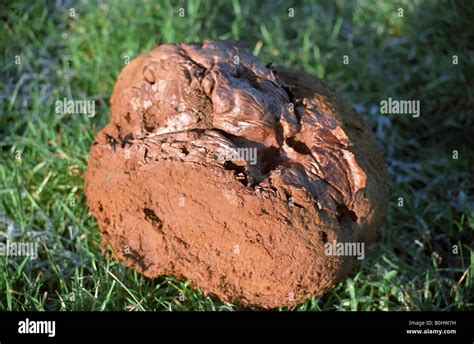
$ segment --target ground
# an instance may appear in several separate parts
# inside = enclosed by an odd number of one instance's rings
[[[110,95],[117,74],[128,60],[160,43],[235,38],[246,42],[251,52],[264,62],[301,69],[324,79],[351,101],[371,125],[384,152],[390,179],[390,203],[378,241],[349,277],[323,296],[308,300],[291,310],[474,310],[474,155],[473,151],[474,59],[473,5],[471,1],[402,1],[398,2],[362,1],[297,1],[291,6],[282,1],[195,1],[178,1],[172,6],[164,1],[110,1],[52,2],[45,8],[39,2],[15,1],[0,5],[1,26],[0,131],[0,243],[9,235],[17,241],[40,242],[38,259],[0,256],[0,310],[232,310],[236,308],[189,288],[189,282],[166,278],[151,281],[102,254],[98,229],[85,204],[82,175],[86,168],[87,155],[94,136],[107,122]],[[97,116],[62,114],[55,113],[55,101],[65,99],[95,99]],[[421,115],[380,114],[380,102],[389,98],[421,101]]]

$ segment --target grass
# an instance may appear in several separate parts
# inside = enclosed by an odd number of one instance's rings
[[[150,280],[112,260],[106,259],[98,248],[101,240],[95,221],[88,213],[84,198],[82,178],[90,145],[97,131],[106,124],[109,113],[108,102],[116,76],[126,61],[149,49],[156,43],[234,38],[247,42],[249,49],[263,61],[304,70],[326,80],[349,99],[371,124],[384,151],[391,180],[390,203],[380,239],[350,277],[323,296],[306,301],[292,310],[474,310],[474,157],[472,139],[474,94],[474,34],[472,27],[474,8],[470,1],[417,1],[383,2],[296,1],[293,18],[289,18],[287,5],[281,1],[205,1],[195,0],[171,5],[164,1],[143,1],[139,6],[130,1],[106,1],[56,2],[44,7],[35,2],[17,1],[0,5],[2,21],[0,35],[1,56],[0,177],[0,242],[7,233],[17,241],[39,242],[39,257],[35,260],[19,257],[0,257],[0,310],[235,310],[236,306],[225,304],[188,287],[190,283],[169,278]],[[54,114],[54,101],[65,98],[73,99],[96,99],[97,116]],[[379,114],[379,102],[386,98],[420,100],[421,117]],[[185,17],[179,17],[179,8],[185,8]],[[75,9],[75,18],[70,17],[70,7]],[[344,55],[349,56],[349,64],[343,64]],[[453,55],[457,55],[459,64],[453,64]],[[397,16],[399,8],[403,8],[403,17]]]

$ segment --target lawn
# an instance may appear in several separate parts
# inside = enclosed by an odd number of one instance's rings
[[[379,239],[349,277],[323,296],[310,299],[291,310],[444,310],[449,311],[474,309],[474,85],[474,4],[470,1],[294,1],[294,6],[282,1],[177,1],[172,6],[166,1],[64,1],[50,2],[46,7],[35,1],[15,1],[0,5],[1,26],[0,131],[0,243],[8,236],[13,240],[39,243],[38,259],[0,256],[0,310],[236,310],[234,305],[224,304],[189,287],[189,282],[168,278],[150,280],[102,254],[98,228],[85,203],[82,175],[86,168],[87,155],[95,134],[108,122],[110,97],[116,76],[128,61],[156,44],[233,38],[245,41],[251,52],[264,62],[301,69],[325,80],[353,103],[371,125],[383,150],[390,179],[390,200],[385,222],[380,231]],[[96,100],[97,116],[58,114],[54,110],[54,102],[65,98]],[[421,116],[380,114],[380,101],[390,98],[418,100],[421,105]]]

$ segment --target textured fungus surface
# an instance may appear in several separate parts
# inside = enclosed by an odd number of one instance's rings
[[[206,41],[201,44],[161,45],[131,61],[120,73],[112,95],[110,122],[97,136],[91,149],[85,179],[85,190],[90,211],[97,219],[105,244],[123,262],[149,277],[169,275],[190,280],[194,286],[227,302],[267,308],[294,305],[313,295],[319,295],[349,273],[356,257],[325,255],[325,243],[373,242],[383,219],[387,200],[387,184],[383,160],[373,135],[349,103],[316,78],[304,73],[262,64],[235,41]],[[247,158],[256,152],[253,163]]]

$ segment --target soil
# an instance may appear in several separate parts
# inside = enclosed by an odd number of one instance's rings
[[[168,275],[190,280],[193,286],[224,301],[244,306],[267,308],[295,305],[312,296],[321,294],[350,273],[357,257],[325,255],[325,244],[332,242],[373,242],[384,217],[388,194],[387,178],[383,159],[372,132],[348,102],[320,80],[302,72],[266,65],[247,53],[240,42],[230,41],[205,41],[199,44],[169,44],[161,45],[131,61],[119,75],[111,99],[111,115],[109,123],[98,134],[91,148],[85,179],[85,191],[90,211],[96,218],[106,246],[125,264],[151,278]],[[235,152],[256,152],[256,163],[252,164]]]

